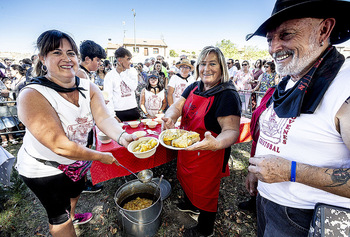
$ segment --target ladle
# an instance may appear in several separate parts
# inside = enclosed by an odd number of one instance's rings
[[[160,187],[161,182],[163,178],[163,176],[162,174],[157,185],[155,189],[153,197],[157,196],[156,195],[156,193],[158,189],[158,187]],[[161,197],[161,193],[160,191],[160,195]],[[152,201],[155,202],[155,200]]]
[[[139,181],[143,183],[149,183],[153,176],[153,172],[152,171],[147,169],[145,170],[140,171],[137,176],[134,172],[133,172],[124,166],[119,163],[119,167],[120,166],[125,169],[136,177]],[[149,177],[150,175],[150,179]]]

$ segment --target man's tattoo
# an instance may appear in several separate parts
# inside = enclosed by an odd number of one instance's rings
[[[343,169],[341,168],[339,169],[334,169],[332,173],[330,169],[328,169],[324,172],[330,175],[333,182],[332,184],[325,186],[328,187],[336,187],[341,186],[347,183],[350,179],[350,168]]]

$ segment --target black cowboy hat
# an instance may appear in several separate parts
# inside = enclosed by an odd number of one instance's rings
[[[277,0],[276,2],[270,18],[268,18],[254,33],[246,35],[246,41],[256,35],[265,37],[268,31],[273,29],[278,26],[282,23],[288,20],[301,18],[308,17],[324,19],[327,18],[336,18],[336,23],[330,37],[331,44],[338,44],[344,42],[350,38],[350,22],[349,18],[350,10],[350,2],[346,1],[334,0]]]

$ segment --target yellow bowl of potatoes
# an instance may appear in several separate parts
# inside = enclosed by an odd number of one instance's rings
[[[159,144],[159,140],[153,137],[143,137],[141,138],[140,138],[136,141],[131,142],[128,146],[128,150],[129,152],[134,154],[135,156],[136,157],[142,159],[147,158],[151,156],[156,152],[156,148],[157,148]]]

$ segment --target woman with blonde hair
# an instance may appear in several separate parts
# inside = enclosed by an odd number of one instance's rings
[[[194,131],[200,134],[201,141],[184,150],[178,151],[177,168],[177,176],[184,191],[185,197],[183,201],[177,205],[180,211],[198,214],[198,225],[185,231],[184,236],[214,236],[214,225],[217,209],[220,185],[221,178],[229,175],[228,163],[231,147],[238,139],[241,113],[241,106],[239,96],[231,80],[230,82],[225,59],[220,49],[212,46],[208,46],[203,49],[198,58],[195,70],[195,77],[200,80],[193,83],[187,87],[180,97],[165,113],[163,126],[166,129],[174,128],[174,124],[181,115],[182,117],[180,127],[188,131]]]

